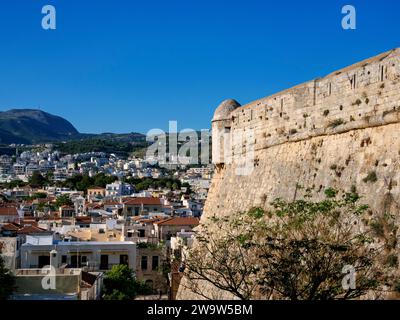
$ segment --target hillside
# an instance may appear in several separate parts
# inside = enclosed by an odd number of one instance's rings
[[[66,154],[84,153],[91,152],[100,152],[113,153],[124,156],[127,156],[132,153],[143,149],[148,145],[146,141],[145,135],[138,133],[118,134],[105,133],[97,135],[89,134],[83,134],[69,141],[63,142],[57,142],[54,146],[56,150]]]
[[[61,117],[50,114],[40,110],[30,109],[13,109],[8,111],[0,112],[0,145],[4,146],[0,153],[15,154],[15,149],[10,151],[7,145],[12,144],[24,144],[29,145],[43,143],[54,143],[56,149],[62,152],[67,153],[94,152],[99,151],[127,155],[132,152],[142,149],[146,146],[145,136],[139,133],[117,134],[110,133],[94,134],[82,134],[68,121]]]
[[[0,112],[0,143],[7,144],[16,143],[31,144],[35,143],[68,140],[80,134],[71,123],[61,117],[44,112],[40,110],[28,109],[13,109],[8,111]]]

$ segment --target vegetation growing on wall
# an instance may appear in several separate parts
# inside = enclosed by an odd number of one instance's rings
[[[267,211],[257,207],[249,211],[222,218],[212,217],[210,221],[216,229],[227,230],[223,234],[212,232],[206,223],[197,234],[198,244],[186,257],[185,272],[187,279],[187,289],[205,298],[212,298],[198,285],[199,281],[206,282],[236,298],[243,299],[269,298],[278,299],[307,300],[350,299],[362,296],[371,290],[378,291],[391,281],[387,277],[388,272],[385,268],[392,268],[396,265],[393,258],[385,266],[381,264],[385,249],[372,229],[363,225],[362,221],[368,217],[368,206],[359,203],[360,199],[354,188],[349,192],[341,192],[329,187],[325,191],[326,199],[317,202],[310,200],[307,194],[303,199],[290,202],[280,199],[273,201],[271,210]],[[358,273],[355,287],[343,287],[344,268],[353,268]],[[392,283],[393,290],[396,283]]]

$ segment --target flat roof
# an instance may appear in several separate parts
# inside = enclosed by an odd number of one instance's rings
[[[65,242],[61,242],[50,244],[35,244],[25,243],[21,246],[82,246],[87,245],[85,246],[98,245],[120,245],[135,244],[134,242],[130,241],[120,241],[108,242],[88,241],[73,241],[69,242],[67,241],[63,241]]]

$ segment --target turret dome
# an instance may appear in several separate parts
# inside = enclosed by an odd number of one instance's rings
[[[232,99],[229,99],[224,101],[219,105],[214,114],[213,120],[212,121],[226,120],[230,118],[230,116],[231,112],[241,106],[236,100]]]

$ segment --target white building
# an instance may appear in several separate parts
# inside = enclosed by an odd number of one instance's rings
[[[126,183],[116,182],[115,183],[109,184],[106,185],[106,197],[117,197],[131,195],[134,191],[134,187],[131,185]]]
[[[17,175],[25,175],[25,171],[26,167],[25,164],[19,163],[15,163],[13,166],[14,174]]]
[[[54,263],[54,267],[58,268],[64,265],[73,268],[82,268],[86,271],[102,271],[109,270],[115,265],[124,264],[128,265],[131,269],[135,269],[136,263],[136,244],[132,242],[55,242],[52,237],[48,235],[46,239],[37,239],[46,237],[38,237],[27,238],[27,242],[21,246],[21,268],[25,269],[36,268],[42,268],[50,264],[50,252],[54,249],[57,253],[57,257]]]

